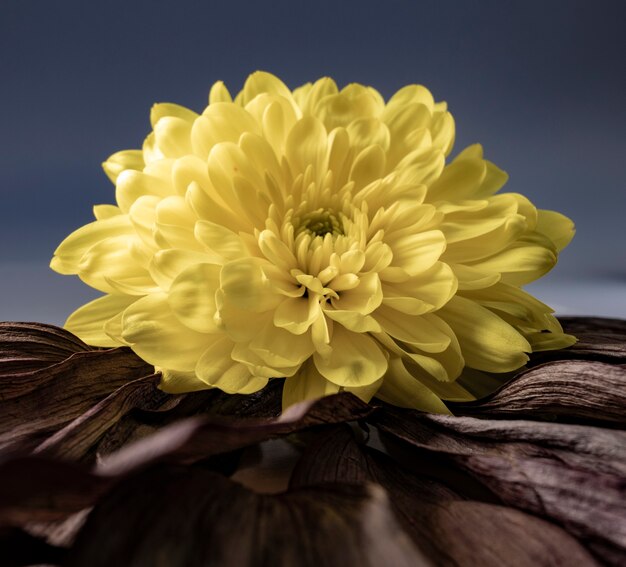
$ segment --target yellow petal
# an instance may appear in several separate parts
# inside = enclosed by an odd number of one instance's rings
[[[125,310],[122,319],[122,337],[140,357],[149,363],[160,367],[187,372],[194,370],[197,361],[206,348],[209,335],[193,331],[181,323],[173,313],[167,301],[167,293],[154,293],[138,300]]]
[[[502,282],[518,285],[524,285],[536,280],[552,269],[556,263],[557,259],[556,255],[553,251],[542,246],[519,242],[493,256],[471,265],[483,273],[500,273]]]
[[[450,300],[443,308],[438,311],[438,315],[451,326],[458,337],[462,353],[466,363],[469,367],[490,372],[506,372],[514,370],[522,366],[529,360],[526,353],[531,352],[530,344],[521,334],[495,314],[473,301],[457,296]]]
[[[260,134],[260,128],[257,122],[244,109],[233,103],[220,102],[208,106],[202,115],[194,121],[191,132],[191,140],[194,153],[205,160],[215,144],[223,142],[236,143],[241,135],[246,132]]]
[[[209,99],[209,104],[213,104],[221,102],[232,102],[232,97],[230,94],[223,81],[216,81],[212,86],[210,90]]]
[[[178,104],[168,103],[157,103],[152,106],[150,116],[151,125],[154,128],[157,123],[163,118],[168,117],[175,117],[185,121],[191,123],[195,120],[198,114],[191,110]]]
[[[215,258],[220,263],[238,259],[245,255],[245,248],[240,237],[236,234],[223,226],[213,222],[207,221],[198,221],[195,225],[194,233],[197,240],[204,245],[210,256]]]
[[[107,238],[90,247],[82,257],[78,266],[78,273],[81,279],[89,285],[106,293],[113,293],[120,291],[134,295],[144,295],[158,290],[157,286],[145,268],[137,261],[132,252],[134,244],[140,244],[137,235],[122,235]]]
[[[332,306],[339,310],[356,312],[365,315],[371,313],[381,304],[383,297],[381,283],[377,272],[361,275],[358,281],[358,285],[351,289],[341,290],[339,299],[331,299]]]
[[[482,198],[478,191],[486,176],[487,170],[484,160],[480,159],[463,159],[456,160],[445,168],[438,180],[430,186],[428,196],[429,202],[443,200],[454,201],[462,199]]]
[[[559,252],[567,246],[573,237],[575,233],[574,223],[566,216],[554,211],[546,210],[538,210],[538,219],[536,231],[546,236],[552,241]]]
[[[306,298],[303,297],[293,298],[286,297],[275,310],[273,320],[275,326],[285,329],[290,332],[298,335],[306,332],[318,317],[322,316],[319,300],[312,296]]]
[[[434,100],[432,95],[428,89],[422,85],[416,85],[414,84],[405,86],[392,95],[387,104],[387,110],[396,107],[401,107],[413,103],[417,103],[425,105],[428,109],[432,111],[434,107]]]
[[[246,217],[255,225],[259,226],[266,220],[267,203],[264,212],[258,189],[264,185],[264,181],[253,167],[246,155],[238,145],[230,143],[220,143],[213,147],[208,158],[208,168],[211,181],[216,192],[231,211],[240,216]]]
[[[330,131],[337,127],[345,127],[356,120],[375,117],[379,116],[382,110],[381,100],[365,86],[357,84],[349,84],[339,94],[331,94],[320,99],[313,112],[324,124],[326,128]]]
[[[434,266],[420,274],[400,283],[388,283],[383,285],[383,304],[408,314],[419,315],[438,309],[442,306],[457,292],[457,281],[454,273],[450,267],[442,262],[436,262]]]
[[[282,368],[296,366],[304,362],[313,352],[314,348],[309,333],[297,335],[286,330],[275,326],[272,321],[268,321],[264,328],[257,330],[257,334],[249,345],[249,349],[261,359],[268,366],[278,371]]]
[[[133,228],[127,215],[117,215],[112,217],[87,224],[72,233],[62,241],[55,251],[50,267],[59,273],[68,275],[78,273],[80,261],[89,248],[109,237],[133,234]]]
[[[354,333],[344,329],[341,325],[335,325],[331,342],[332,351],[329,355],[322,357],[317,352],[314,356],[314,362],[317,369],[326,379],[338,385],[347,387],[364,386],[374,383],[383,376],[387,369],[387,360],[380,347],[375,341],[366,334]]]
[[[339,323],[347,329],[356,333],[379,332],[381,331],[380,324],[371,316],[352,311],[333,309],[326,309],[324,312],[327,317]]]
[[[247,78],[243,88],[241,102],[245,106],[257,96],[263,94],[267,94],[281,96],[288,100],[292,100],[292,94],[288,87],[277,77],[270,73],[263,71],[256,71]]]
[[[200,251],[204,251],[204,247],[195,239],[194,228],[195,224],[198,219],[193,210],[188,205],[185,199],[177,195],[173,195],[160,201],[156,208],[156,218],[154,230],[154,238],[161,248],[176,248]]]
[[[391,135],[387,126],[377,118],[362,118],[354,121],[348,125],[347,130],[350,137],[351,146],[355,149],[355,153],[357,154],[364,149],[372,145],[377,145],[385,152],[389,149]]]
[[[298,373],[291,377],[286,379],[283,386],[282,399],[282,407],[283,411],[292,405],[304,401],[311,400],[334,394],[339,391],[340,386],[326,380],[317,370],[312,361],[307,361],[301,368]]]
[[[432,267],[440,258],[446,249],[446,240],[444,234],[438,230],[431,230],[398,238],[392,242],[388,242],[392,249],[393,253],[393,265],[403,268],[410,275],[416,275],[425,271]]]
[[[267,385],[267,379],[253,376],[246,366],[232,359],[231,354],[234,343],[225,337],[214,336],[208,347],[199,359],[195,371],[197,376],[209,385],[220,389],[227,393],[249,394],[257,391]]]
[[[372,314],[376,320],[387,333],[400,341],[413,345],[426,352],[435,353],[444,351],[449,345],[451,340],[449,336],[431,323],[428,317],[411,315],[400,312],[383,305]]]
[[[384,377],[383,382],[376,396],[386,402],[400,407],[409,408],[431,413],[452,414],[448,408],[436,394],[408,372],[401,359],[395,357],[390,359],[388,369]]]
[[[109,347],[120,346],[120,342],[113,339],[104,332],[104,324],[110,319],[124,311],[127,307],[138,299],[136,296],[120,295],[106,295],[84,305],[72,313],[63,326],[69,331],[77,336],[86,343],[94,346]]]
[[[493,230],[479,236],[465,240],[449,243],[441,258],[444,262],[455,264],[464,264],[477,261],[495,254],[505,249],[521,236],[527,230],[527,222],[524,216],[517,214],[513,214],[506,217],[505,221]]]
[[[342,387],[341,390],[342,391],[351,393],[366,403],[369,403],[372,398],[376,395],[380,388],[383,382],[383,378],[381,378],[374,383],[364,386],[346,387]]]
[[[320,176],[325,173],[327,162],[328,137],[325,129],[322,123],[314,117],[305,117],[297,122],[289,133],[286,144],[286,156],[294,176],[300,173],[304,173],[308,166],[313,166],[314,174]]]
[[[157,196],[163,198],[174,194],[174,190],[171,184],[165,180],[158,177],[141,172],[130,170],[125,170],[119,176],[117,180],[116,191],[116,200],[122,211],[128,212],[133,203],[140,197],[146,195]]]
[[[354,188],[358,190],[383,176],[385,169],[386,160],[384,150],[378,145],[371,145],[360,152],[354,161],[348,178],[355,183]]]
[[[120,208],[114,205],[103,204],[101,205],[95,205],[93,208],[93,213],[96,220],[102,220],[110,218],[119,215],[123,214]]]
[[[460,264],[452,264],[451,266],[458,280],[458,291],[481,289],[487,288],[497,283],[500,279],[500,274],[496,273],[485,273],[471,266],[467,266]]]
[[[338,89],[334,80],[328,77],[324,77],[311,84],[306,85],[298,89],[294,90],[293,94],[294,98],[302,110],[304,115],[309,115],[313,114],[320,100],[330,95],[334,95],[338,93]]]
[[[158,369],[161,373],[161,379],[159,387],[164,392],[172,394],[177,394],[186,393],[209,389],[211,386],[199,379],[194,372],[186,372],[174,371],[163,369]]]
[[[216,311],[215,294],[219,286],[220,266],[203,263],[190,266],[180,274],[172,283],[168,296],[168,301],[173,312],[185,326],[197,331],[205,333],[213,333],[219,331],[214,319]]]
[[[166,250],[159,250],[153,257],[148,267],[150,275],[163,291],[168,291],[174,279],[188,267],[197,264],[207,263],[211,261],[212,257],[203,252],[175,249],[168,249]]]
[[[255,312],[261,312],[276,308],[282,301],[283,297],[271,287],[271,283],[265,276],[261,268],[263,262],[255,258],[242,258],[228,263],[223,266],[220,277],[221,288],[226,299],[238,308]]]
[[[176,158],[184,156],[192,152],[191,139],[190,141],[192,123],[176,117],[163,117],[154,125],[155,143],[159,150],[168,158]]]
[[[115,153],[109,157],[106,161],[101,164],[106,174],[113,183],[115,184],[120,173],[125,170],[134,170],[141,171],[145,165],[142,150],[124,150]]]

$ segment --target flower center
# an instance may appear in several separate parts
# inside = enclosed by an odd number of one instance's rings
[[[344,235],[342,224],[340,220],[335,213],[327,209],[319,208],[320,209],[307,213],[302,217],[295,234],[298,235],[305,231],[315,236],[319,236],[323,237],[327,234],[340,235]]]

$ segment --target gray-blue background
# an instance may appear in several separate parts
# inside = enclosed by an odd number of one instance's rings
[[[457,150],[478,140],[485,146],[486,156],[510,173],[509,190],[527,194],[539,207],[558,209],[574,219],[579,232],[551,275],[530,289],[564,313],[626,315],[626,267],[624,218],[626,171],[626,3],[622,0],[464,1],[256,1],[222,2],[183,0],[0,0],[0,320],[34,320],[61,323],[69,312],[97,294],[74,278],[58,276],[46,268],[52,252],[65,235],[91,219],[91,204],[113,202],[113,188],[100,169],[100,162],[116,150],[139,147],[149,128],[148,115],[152,102],[170,100],[201,111],[211,83],[221,78],[236,92],[249,72],[262,68],[278,74],[290,87],[330,74],[342,85],[354,81],[374,85],[386,96],[407,83],[424,83],[439,100],[447,100],[457,122]]]

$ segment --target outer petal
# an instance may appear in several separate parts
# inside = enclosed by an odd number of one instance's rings
[[[395,357],[390,359],[388,370],[383,378],[383,382],[376,396],[384,401],[400,407],[415,409],[431,413],[451,413],[447,407],[435,393],[424,385],[415,377],[408,372],[401,359]]]
[[[196,391],[205,390],[211,387],[205,382],[199,379],[195,372],[188,372],[172,371],[165,369],[160,369],[162,376],[159,388],[164,391],[171,394],[187,393]]]
[[[263,261],[255,258],[243,258],[228,263],[223,266],[220,277],[221,288],[225,298],[236,307],[254,312],[263,312],[277,307],[282,301],[282,296],[273,289],[270,282],[261,269]]]
[[[91,286],[107,293],[126,293],[132,295],[143,295],[156,291],[157,287],[147,271],[137,259],[133,252],[134,248],[142,249],[139,237],[131,235],[122,235],[104,239],[93,246],[83,255],[78,266],[78,273],[80,278]]]
[[[127,215],[116,215],[109,218],[90,223],[78,229],[65,238],[55,251],[50,267],[59,273],[68,275],[78,273],[78,265],[86,251],[96,244],[109,237],[133,234],[133,228]]]
[[[232,102],[232,97],[229,92],[223,81],[216,81],[212,86],[210,90],[209,99],[209,104],[212,104],[220,102]]]
[[[376,342],[366,334],[354,333],[346,330],[340,325],[335,325],[330,345],[332,349],[328,356],[321,357],[317,352],[314,356],[314,363],[320,374],[333,383],[347,387],[364,386],[374,383],[383,376],[387,369],[387,359]]]
[[[546,236],[552,241],[559,252],[567,246],[573,237],[575,232],[574,223],[567,217],[557,212],[548,210],[538,210],[538,221],[536,231]]]
[[[198,360],[195,370],[197,376],[203,381],[228,393],[248,394],[259,390],[267,384],[267,379],[253,376],[245,365],[233,360],[231,355],[234,343],[226,337],[217,335],[211,337],[208,342],[209,346]]]
[[[185,326],[202,333],[210,333],[219,331],[214,319],[216,311],[215,295],[219,285],[220,266],[204,263],[190,266],[174,280],[168,294],[168,302],[174,313]]]
[[[168,303],[166,293],[155,293],[142,298],[125,310],[122,319],[122,337],[141,358],[156,366],[182,371],[190,371],[194,370],[197,360],[206,349],[208,335],[194,331],[183,325],[173,313]]]
[[[125,170],[134,170],[141,171],[145,164],[142,150],[124,150],[115,153],[109,157],[106,161],[101,164],[106,174],[113,183],[115,184],[120,173]]]
[[[124,311],[128,306],[137,301],[138,296],[120,295],[106,295],[84,305],[72,313],[65,323],[64,327],[90,345],[105,347],[112,347],[124,344],[113,339],[104,332],[104,326],[107,321]]]
[[[432,353],[443,352],[450,344],[451,340],[449,336],[437,328],[427,317],[410,315],[382,305],[373,315],[381,326],[388,334],[401,341],[417,347],[423,351]]]
[[[468,367],[491,372],[506,372],[514,370],[524,365],[528,359],[526,353],[531,352],[531,346],[521,334],[499,317],[473,301],[457,296],[452,299],[443,308],[438,311],[438,315],[451,326],[458,338],[463,356]]]
[[[293,376],[285,380],[283,388],[282,399],[282,404],[283,410],[294,404],[304,401],[319,398],[339,392],[340,386],[328,381],[321,375],[311,360],[303,364],[299,372]]]

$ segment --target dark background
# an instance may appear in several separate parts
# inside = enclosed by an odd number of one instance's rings
[[[261,68],[279,75],[291,88],[324,75],[332,76],[341,86],[354,81],[374,86],[387,96],[407,83],[424,83],[439,100],[447,100],[457,123],[456,153],[467,144],[481,141],[489,158],[512,175],[507,190],[525,193],[538,207],[556,209],[574,218],[579,232],[552,274],[530,289],[564,313],[626,315],[625,190],[626,168],[626,4],[623,0],[463,1],[258,1],[222,2],[183,0],[0,0],[0,318],[61,323],[69,312],[96,294],[75,278],[57,276],[46,267],[55,247],[69,232],[91,220],[91,205],[113,201],[113,188],[99,166],[113,151],[140,146],[149,129],[148,113],[153,102],[177,102],[199,111],[205,106],[210,85],[220,78],[236,93],[249,73]]]

